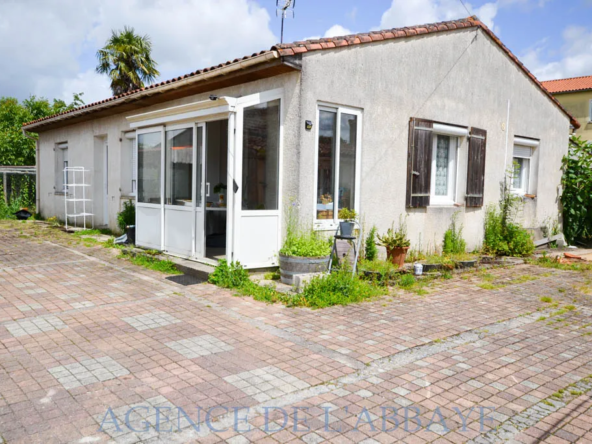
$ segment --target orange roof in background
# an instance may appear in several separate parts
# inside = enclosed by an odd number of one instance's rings
[[[542,82],[543,86],[552,94],[556,93],[560,93],[573,92],[587,90],[592,90],[592,76],[581,76],[583,77],[578,77],[545,81]]]
[[[572,125],[576,128],[581,127],[578,122],[520,61],[499,39],[487,26],[476,17],[472,16],[463,19],[378,31],[326,38],[314,39],[274,45],[270,50],[265,50],[245,57],[193,72],[180,77],[147,86],[143,88],[64,112],[25,123],[23,127],[45,121],[52,120],[64,114],[76,114],[84,110],[91,109],[99,105],[127,96],[134,96],[146,90],[154,89],[192,77],[205,72],[214,71],[226,66],[261,55],[274,52],[282,57],[289,57],[308,52],[338,48],[356,45],[362,45],[379,41],[400,39],[427,34],[452,31],[465,28],[481,28],[510,58],[534,83],[543,93],[547,95],[564,114],[569,118]]]

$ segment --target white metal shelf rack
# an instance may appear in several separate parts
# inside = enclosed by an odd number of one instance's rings
[[[85,182],[89,177],[90,170],[88,170],[83,167],[64,167],[64,187],[65,223],[65,227],[68,231],[68,218],[74,218],[74,227],[78,227],[78,218],[82,218],[82,226],[87,229],[87,218],[91,219],[91,227],[94,228],[93,207],[92,199],[87,196],[93,195],[90,191],[91,184]],[[90,212],[88,211],[90,205]]]

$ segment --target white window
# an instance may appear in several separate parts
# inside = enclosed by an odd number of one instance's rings
[[[589,122],[592,122],[592,98],[589,103]]]
[[[512,190],[521,195],[528,194],[529,192],[530,169],[532,154],[532,148],[530,147],[514,145],[513,162],[514,173],[512,183]]]
[[[512,179],[511,190],[520,195],[529,194],[531,191],[531,170],[534,159],[535,149],[539,144],[538,140],[521,137],[515,137],[514,141],[513,158],[513,166],[514,174]]]
[[[359,211],[359,177],[362,118],[360,110],[341,107],[319,106],[318,111],[318,117],[316,157],[316,178],[315,217],[317,226],[331,226],[337,223],[339,210],[343,208]]]
[[[435,133],[433,139],[433,148],[432,155],[431,178],[430,205],[453,205],[456,200],[456,183],[457,149],[459,144],[458,137]]]
[[[54,150],[55,154],[55,191],[60,193],[68,191],[68,176],[65,170],[68,166],[68,143],[60,143],[55,146]]]

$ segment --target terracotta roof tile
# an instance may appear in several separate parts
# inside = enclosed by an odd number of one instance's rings
[[[428,34],[473,27],[482,29],[525,73],[570,119],[573,126],[579,128],[579,124],[536,78],[500,40],[480,21],[475,16],[463,19],[417,26],[392,29],[352,35],[292,42],[274,45],[271,49],[215,66],[196,71],[178,78],[162,82],[134,91],[80,107],[74,110],[26,123],[24,126],[46,120],[50,120],[60,115],[72,113],[124,97],[136,94],[146,89],[152,89],[207,72],[260,55],[271,52],[276,52],[279,56],[287,57],[305,53],[348,46],[371,43],[377,41],[399,39],[422,34]],[[589,83],[591,86],[583,89],[592,88],[592,76],[583,79],[590,79]],[[562,82],[575,79],[567,79],[556,82]],[[546,86],[551,82],[545,82]]]
[[[575,92],[577,91],[592,90],[592,76],[581,76],[583,77],[578,77],[545,81],[541,83],[551,94],[558,93]]]

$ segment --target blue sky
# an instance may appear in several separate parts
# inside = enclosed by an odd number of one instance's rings
[[[31,94],[70,99],[73,92],[83,92],[87,103],[109,96],[108,79],[94,72],[96,51],[107,39],[112,29],[119,29],[126,25],[132,26],[140,33],[150,35],[154,48],[154,57],[158,62],[162,80],[266,48],[279,41],[280,21],[276,14],[275,0],[83,0],[0,0],[0,42],[10,42],[19,34],[18,45],[0,45],[0,58],[8,61],[0,72],[0,96],[27,97]],[[541,80],[592,74],[592,0],[463,0],[472,13],[478,15],[525,64]],[[286,19],[285,41],[418,24],[464,17],[468,15],[460,0],[296,0],[295,17]]]

